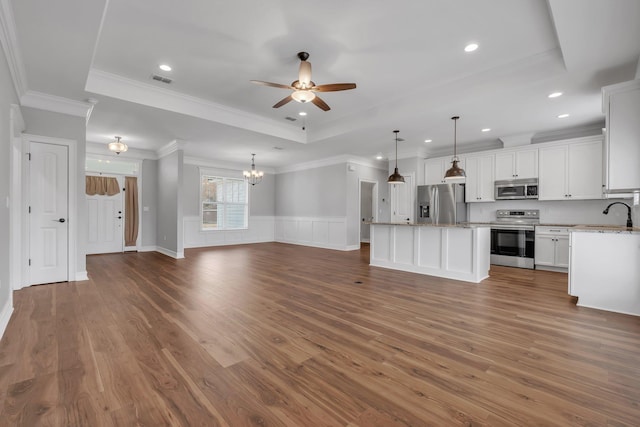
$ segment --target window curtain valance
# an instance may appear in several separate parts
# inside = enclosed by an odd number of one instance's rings
[[[86,176],[86,195],[103,195],[112,196],[119,193],[120,190],[117,179],[113,177],[90,176]]]

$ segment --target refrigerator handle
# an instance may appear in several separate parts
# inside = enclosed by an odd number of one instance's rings
[[[433,209],[433,214],[431,223],[433,224],[437,224],[438,222],[439,216],[439,212],[440,208],[438,204],[439,198],[439,190],[437,186],[436,185],[432,194],[432,198],[431,205]]]

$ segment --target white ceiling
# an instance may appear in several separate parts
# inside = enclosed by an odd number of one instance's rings
[[[11,0],[18,42],[29,89],[81,101],[98,99],[87,127],[87,141],[105,144],[119,134],[132,148],[156,150],[174,140],[185,141],[185,155],[231,162],[248,162],[255,151],[258,165],[277,167],[345,154],[370,158],[393,151],[393,129],[400,129],[402,154],[440,152],[452,147],[452,115],[460,115],[457,140],[466,149],[523,134],[539,134],[602,123],[600,87],[634,78],[640,52],[640,2],[636,0],[444,0],[391,2],[382,0],[273,1],[149,0],[58,0],[54,2]],[[277,110],[270,107],[288,94],[286,90],[250,84],[251,79],[288,84],[297,79],[298,51],[309,51],[315,83],[356,82],[356,90],[320,94],[332,109],[326,113],[316,107],[292,102]],[[150,80],[152,72],[174,79],[170,86]],[[464,53],[463,46],[472,41],[481,45],[475,53]],[[548,93],[560,90],[566,95],[548,100]],[[170,73],[157,69],[162,62],[174,67]],[[299,111],[308,111],[303,132]],[[570,113],[570,118],[558,119],[560,113]],[[294,123],[284,119],[288,116],[300,119]]]

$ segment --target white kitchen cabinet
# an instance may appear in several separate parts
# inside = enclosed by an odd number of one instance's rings
[[[570,263],[569,276],[569,294],[578,297],[577,305],[599,309],[640,316],[640,271],[637,266],[640,258],[640,233],[625,231],[606,231],[602,232],[584,231],[571,231]]]
[[[578,138],[567,143],[539,148],[539,200],[567,200],[602,199],[602,136]]]
[[[494,164],[495,154],[489,154],[491,155],[473,156],[466,157],[465,162],[466,181],[465,196],[465,200],[467,203],[495,201],[494,192],[495,185],[494,181]]]
[[[640,79],[603,88],[603,109],[606,119],[605,156],[605,187],[608,192],[622,192],[640,188],[640,169],[637,164],[640,157]]]
[[[495,158],[495,180],[529,179],[538,177],[538,148],[534,149],[526,149],[505,151],[496,153]]]
[[[567,271],[569,264],[569,229],[565,227],[554,227],[536,226],[535,245],[535,261],[536,268],[560,271]]]
[[[425,185],[435,185],[445,183],[444,177],[446,172],[451,166],[451,162],[452,156],[448,156],[446,157],[442,157],[427,159],[424,160],[425,174]],[[458,165],[463,169],[465,169],[465,162],[463,158],[460,158]]]

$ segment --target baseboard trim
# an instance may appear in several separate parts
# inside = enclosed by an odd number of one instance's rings
[[[156,251],[162,254],[170,257],[176,259],[183,259],[184,257],[184,253],[183,251],[179,252],[172,251],[168,249],[162,247],[158,247],[157,246]]]
[[[12,297],[10,297],[6,303],[0,314],[0,338],[3,336],[9,322],[14,309],[12,302]]]
[[[80,272],[76,272],[75,279],[73,280],[78,281],[88,281],[89,279],[87,271],[78,271]]]
[[[153,245],[151,246],[142,246],[137,249],[139,253],[140,252],[153,252],[158,251],[157,246]]]

